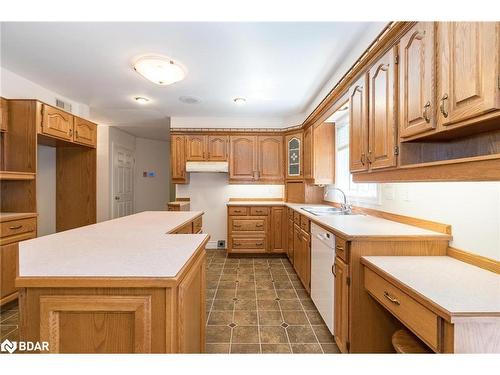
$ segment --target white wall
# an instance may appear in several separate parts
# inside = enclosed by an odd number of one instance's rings
[[[356,202],[355,205],[439,222],[452,225],[453,238],[451,246],[487,257],[500,260],[500,182],[429,182],[419,183],[380,184],[380,204],[371,204]],[[340,201],[338,196],[336,201]]]
[[[238,185],[228,184],[228,174],[222,173],[190,173],[190,183],[186,185],[176,185],[176,197],[189,197],[191,200],[191,210],[197,210],[204,211],[203,222],[203,230],[211,236],[208,248],[216,248],[216,244],[217,240],[227,240],[227,215],[226,202],[231,198],[282,198],[284,193],[284,185]]]
[[[169,200],[170,190],[169,177],[170,179],[170,167],[168,142],[153,140],[142,138],[136,138],[135,189],[135,211],[140,212],[148,210],[165,210]],[[149,172],[155,172],[155,177],[143,177],[144,171]]]
[[[37,197],[38,225],[38,236],[54,233],[56,220],[55,197],[56,176],[55,171],[56,163],[55,148],[44,146],[39,146],[37,157],[37,189],[36,193]],[[56,98],[61,99],[72,104],[73,113],[80,116],[88,118],[89,111],[89,107],[85,104],[74,101],[39,85],[4,68],[0,67],[0,96],[15,99],[36,99],[52,105],[56,104]]]
[[[56,148],[47,146],[39,145],[37,149],[37,158],[38,170],[36,182],[37,194],[37,201],[38,223],[37,232],[39,236],[55,233],[56,229],[56,152]]]

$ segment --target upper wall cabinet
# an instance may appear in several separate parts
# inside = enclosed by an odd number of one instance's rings
[[[257,167],[256,154],[257,136],[230,136],[230,151],[229,174],[230,181],[253,181],[257,176]]]
[[[187,135],[186,138],[186,161],[202,161],[206,160],[207,154],[207,135]]]
[[[228,136],[210,135],[207,139],[208,156],[208,160],[213,161],[228,161]]]
[[[188,183],[188,177],[186,171],[186,143],[185,136],[181,135],[171,135],[171,166],[172,182],[182,184]]]
[[[286,179],[303,179],[302,153],[302,139],[302,133],[296,133],[289,135],[285,136],[286,150],[287,164]]]
[[[372,67],[369,72],[369,133],[368,137],[369,141],[368,158],[370,165],[370,169],[378,169],[396,166],[396,160],[397,150],[396,146],[397,126],[396,114],[397,92],[396,88],[397,66],[397,47],[393,47],[380,58]]]
[[[72,115],[68,113],[53,107],[43,104],[42,107],[42,120],[40,126],[40,133],[50,136],[70,141],[73,140],[73,125],[74,119]]]
[[[8,123],[8,103],[6,99],[0,97],[0,131],[7,131]]]
[[[493,111],[500,109],[500,79],[499,75],[500,47],[500,22],[444,22],[438,24],[438,98],[439,102],[438,121],[440,125],[447,127],[455,124],[459,126],[467,123],[466,121]]]
[[[283,183],[283,136],[275,135],[277,136],[258,136],[257,140],[258,150],[257,154],[258,170],[258,179],[262,181],[279,183]]]
[[[228,152],[228,136],[210,135],[188,135],[186,138],[186,161],[226,161]]]
[[[81,118],[74,116],[74,142],[77,143],[93,147],[96,147],[97,133],[97,125],[91,122]]]
[[[368,78],[366,74],[363,74],[351,87],[349,91],[350,131],[350,171],[355,172],[368,171],[368,166],[367,154],[368,152]]]
[[[419,22],[410,29],[402,38],[400,42],[400,58],[399,91],[400,137],[403,138],[412,136],[435,129],[436,125],[435,84],[435,34],[436,22]]]
[[[331,123],[321,123],[316,125],[308,127],[304,132],[304,150],[303,154],[304,168],[304,178],[310,183],[317,185],[333,184],[335,173],[335,126]]]

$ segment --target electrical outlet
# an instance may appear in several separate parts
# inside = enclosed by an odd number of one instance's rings
[[[217,243],[217,248],[221,249],[225,249],[226,247],[226,241],[224,240],[218,240]]]

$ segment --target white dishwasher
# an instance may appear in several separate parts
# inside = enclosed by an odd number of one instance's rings
[[[311,254],[311,297],[320,314],[325,322],[332,335],[334,334],[334,278],[331,270],[335,260],[335,236],[314,223],[311,223],[311,233],[312,237]]]

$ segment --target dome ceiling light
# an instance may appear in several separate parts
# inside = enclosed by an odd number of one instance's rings
[[[236,105],[244,105],[246,103],[246,99],[241,97],[236,97],[238,98],[234,98],[233,101]]]
[[[138,59],[133,66],[134,70],[150,81],[159,85],[169,85],[184,79],[186,75],[185,69],[180,65],[168,57],[160,56],[145,56]]]

